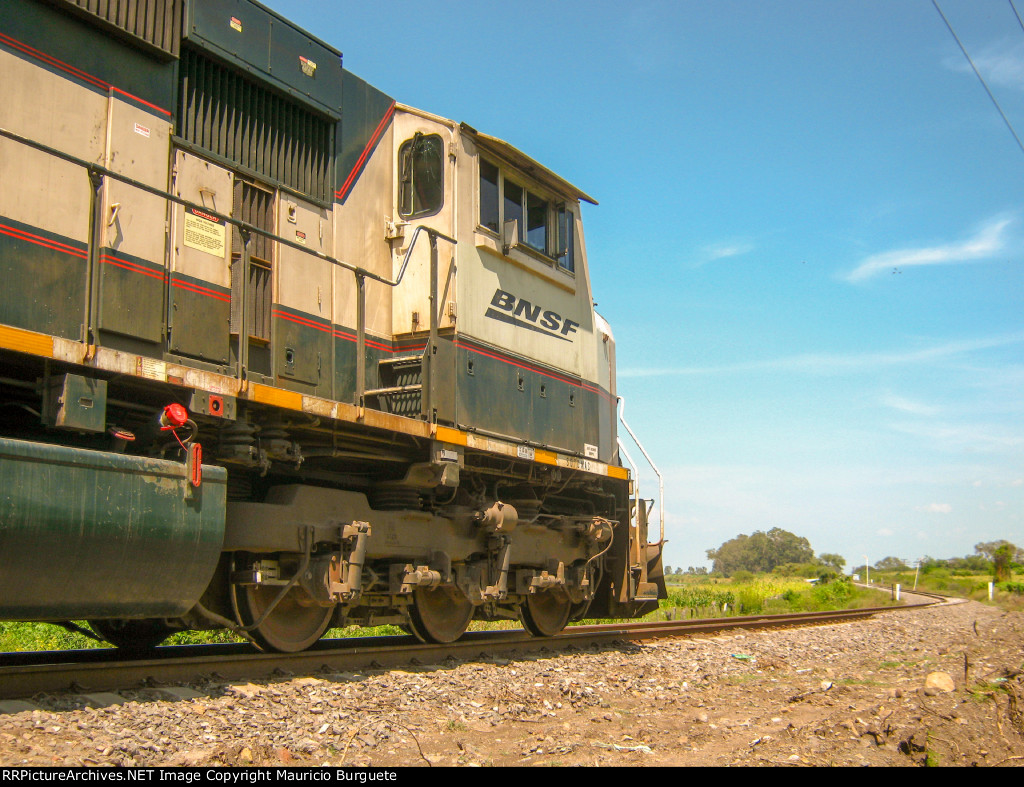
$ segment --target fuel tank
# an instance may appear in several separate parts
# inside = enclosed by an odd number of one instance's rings
[[[11,620],[59,620],[113,617],[121,618],[172,617],[187,613],[205,590],[217,564],[223,542],[227,475],[225,469],[204,464],[200,486],[191,486],[184,463],[17,440],[0,439],[0,618]]]

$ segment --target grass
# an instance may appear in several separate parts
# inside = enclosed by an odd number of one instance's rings
[[[995,584],[992,601],[988,597],[988,585],[992,578],[990,573],[960,571],[941,568],[921,573],[916,577],[918,589],[972,600],[998,607],[1007,611],[1024,611],[1024,573],[1015,572],[1010,581]],[[883,586],[900,584],[903,592],[912,592],[915,584],[915,574],[913,570],[898,572],[880,572],[872,571],[872,584]]]
[[[877,593],[858,588],[848,582],[842,581],[813,585],[801,579],[781,577],[774,575],[762,575],[740,580],[713,578],[684,578],[684,583],[668,585],[669,598],[661,603],[661,608],[655,616],[677,620],[682,617],[722,617],[757,614],[782,614],[794,612],[820,611],[885,605],[888,600],[880,600]]]
[[[879,606],[890,602],[880,599],[877,592],[859,589],[847,582],[839,581],[821,585],[812,585],[800,579],[762,575],[736,580],[703,577],[691,578],[668,586],[669,598],[662,601],[657,611],[647,616],[647,620],[682,619],[688,617],[722,617]],[[104,647],[108,645],[54,625],[41,623],[0,622],[0,652],[82,649]],[[240,642],[245,641],[228,630],[177,632],[165,642],[177,645]],[[406,633],[396,625],[369,627],[353,626],[329,629],[324,638],[342,638],[401,635]],[[518,620],[492,622],[472,621],[469,630],[493,630],[519,627]],[[608,621],[584,620],[581,625]]]

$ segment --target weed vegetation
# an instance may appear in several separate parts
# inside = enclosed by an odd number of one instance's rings
[[[804,579],[774,575],[752,575],[746,572],[738,572],[732,579],[684,576],[671,579],[683,579],[668,586],[668,599],[662,602],[658,615],[669,619],[696,618],[821,611],[886,605],[890,601],[876,592],[859,588],[843,577],[824,582],[811,583]]]
[[[887,572],[871,571],[872,584],[887,586],[899,584],[904,592],[912,592],[914,588],[950,596],[965,598],[987,604],[991,604],[1007,611],[1024,611],[1024,573],[1018,572],[1012,574],[1010,580],[994,583],[993,596],[989,601],[989,583],[993,581],[991,572],[981,572],[962,569],[937,568],[916,573],[912,570]]]
[[[881,606],[895,603],[890,597],[855,585],[843,577],[813,584],[802,578],[739,571],[731,578],[697,575],[673,575],[669,577],[668,597],[648,620],[667,620],[829,610]],[[41,623],[0,622],[0,652],[68,650],[110,647],[104,643],[56,625]],[[937,569],[917,576],[918,588],[988,603],[988,584],[992,575],[958,570]],[[1014,574],[1010,581],[997,583],[992,603],[1005,609],[1024,611],[1024,575]],[[226,630],[178,632],[170,636],[163,644],[178,645],[242,642],[242,638]],[[387,625],[372,627],[353,626],[327,630],[324,638],[338,638],[401,635],[407,633],[397,626]],[[885,590],[898,583],[906,593],[913,589],[915,572],[882,572],[872,571],[872,585]],[[473,621],[470,630],[485,630],[518,627],[517,621],[493,623]],[[581,624],[607,622],[582,619]],[[86,622],[80,621],[76,625],[86,628]]]

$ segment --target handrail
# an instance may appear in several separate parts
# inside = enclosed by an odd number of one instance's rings
[[[458,242],[455,239],[424,225],[418,225],[414,231],[409,246],[406,251],[401,268],[397,277],[391,286],[397,286],[401,281],[403,277],[417,239],[421,231],[425,231],[429,233],[432,238],[439,238],[454,244]]]
[[[619,420],[642,453],[659,479],[659,503],[660,535],[658,543],[663,543],[665,539],[664,532],[664,481],[661,473],[639,440],[629,426],[624,417],[624,410],[625,402],[624,397],[618,395],[617,399],[619,404],[618,415]],[[620,442],[619,444],[632,466],[632,460],[627,453]]]
[[[438,269],[436,240],[440,238],[454,244],[456,240],[434,229],[421,224],[415,228],[398,274],[393,283],[389,280],[382,282],[396,288],[401,283],[410,260],[413,249],[421,232],[426,231],[430,237],[431,249],[430,275],[431,279],[430,304],[431,306],[430,343],[432,347],[437,340],[437,325],[436,302]],[[364,277],[357,272],[357,346],[355,403],[359,406],[363,406],[366,389],[365,376],[365,296]],[[429,351],[425,349],[421,374],[426,384],[424,388],[423,412],[429,416],[433,387],[433,377],[430,370]]]
[[[412,244],[407,252],[398,277],[392,280],[345,261],[341,260],[227,215],[219,213],[205,206],[200,205],[111,170],[103,166],[72,155],[0,127],[0,137],[4,137],[78,165],[90,172],[117,180],[155,196],[165,198],[177,204],[201,210],[205,213],[234,226],[244,229],[313,256],[362,276],[392,287],[400,284],[409,260]],[[421,230],[455,244],[455,240],[436,230],[421,225],[413,232],[413,241]]]
[[[357,292],[357,335],[356,404],[362,407],[365,390],[365,359],[366,349],[365,326],[365,282],[367,278],[390,287],[396,287],[401,283],[411,258],[412,251],[421,232],[427,232],[431,241],[431,341],[435,343],[437,335],[436,295],[437,283],[437,238],[456,244],[456,240],[432,228],[422,225],[415,228],[397,277],[393,280],[209,208],[195,203],[122,174],[96,163],[86,160],[0,127],[0,137],[6,138],[84,168],[88,174],[93,188],[91,207],[93,226],[98,220],[99,201],[96,197],[104,177],[109,177],[152,195],[189,208],[194,208],[225,223],[238,227],[243,241],[243,273],[241,277],[242,324],[239,328],[239,355],[237,375],[240,389],[244,389],[247,370],[248,342],[241,338],[247,336],[249,315],[244,291],[248,276],[249,238],[251,234],[256,234],[352,272],[356,278]],[[87,293],[87,343],[93,343],[92,324],[98,306],[94,303],[98,287],[90,286]],[[95,256],[96,232],[90,230],[90,261]],[[91,261],[90,282],[95,275],[96,264]]]

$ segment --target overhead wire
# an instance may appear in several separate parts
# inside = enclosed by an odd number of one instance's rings
[[[1010,6],[1013,11],[1023,32],[1024,30],[1024,23],[1013,2],[1013,0],[1008,0]]]
[[[947,18],[939,6],[937,0],[932,0],[933,5],[961,50],[981,84],[1023,153],[1024,153],[1024,145],[976,66]],[[1010,0],[1010,4],[1016,15],[1016,9]],[[1021,19],[1018,14],[1018,22]],[[1024,21],[1021,28],[1024,29]]]

